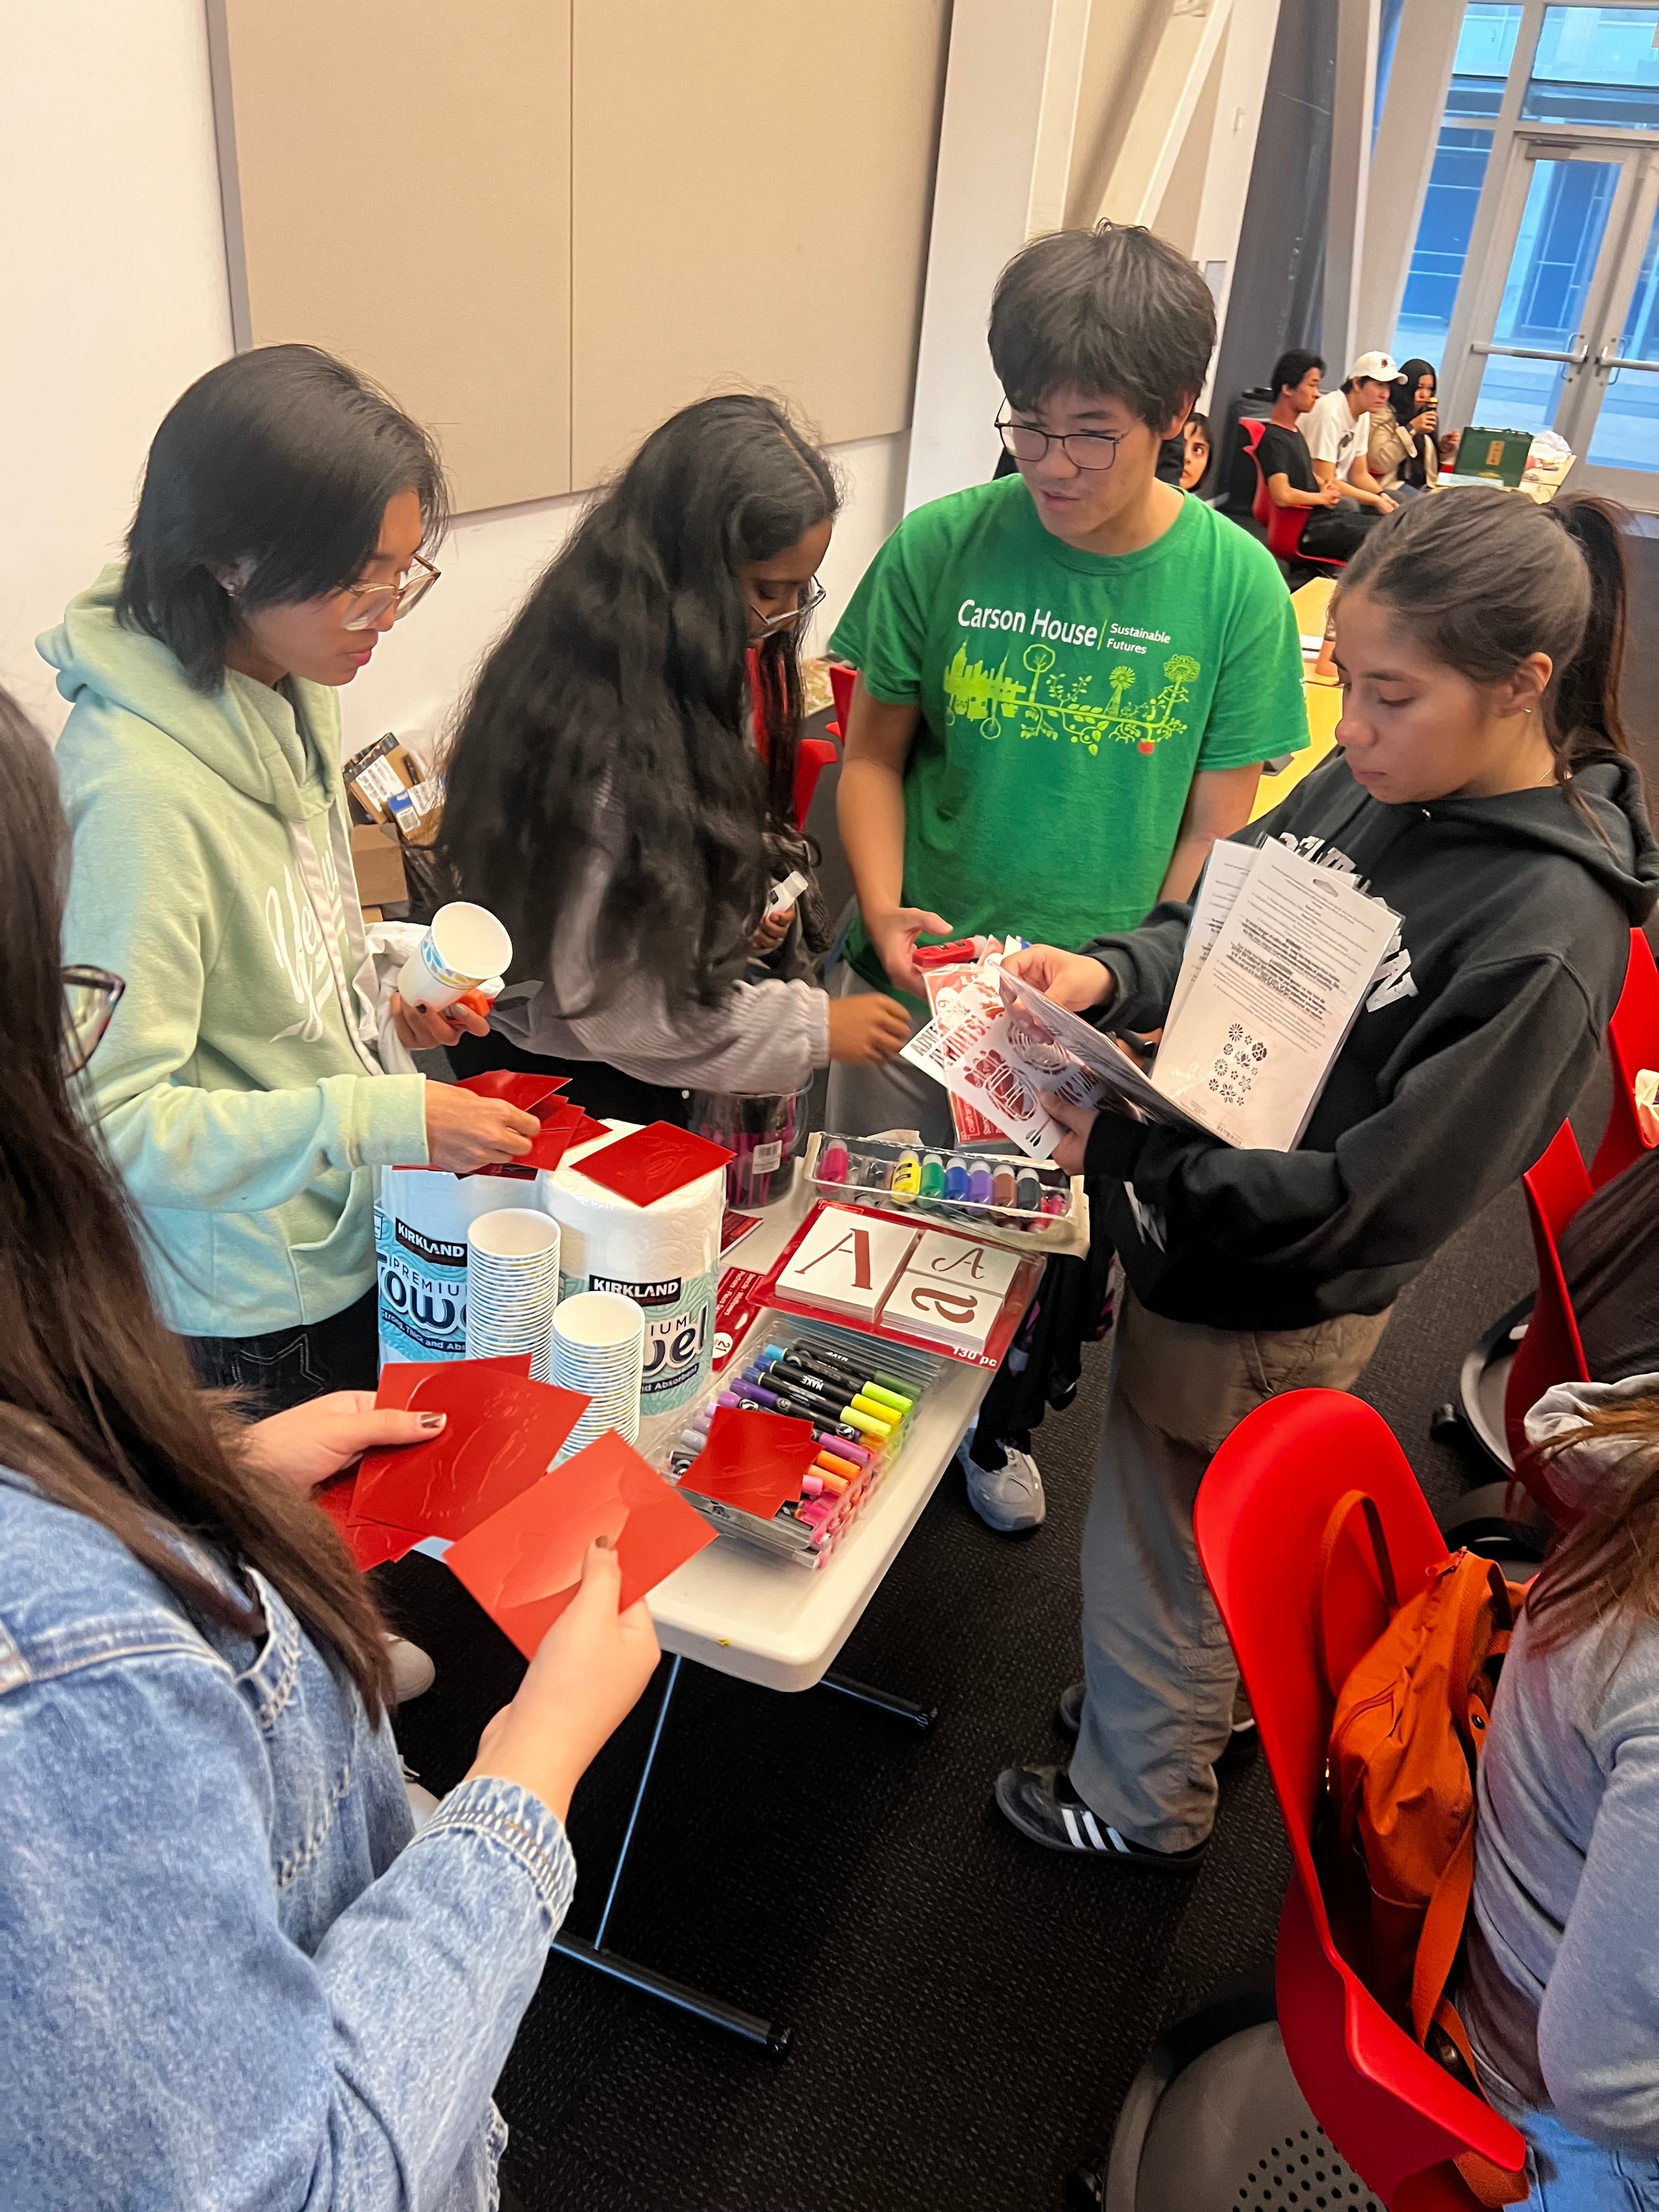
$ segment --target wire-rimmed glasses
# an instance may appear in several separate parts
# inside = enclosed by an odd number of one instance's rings
[[[85,1069],[105,1032],[125,988],[124,980],[112,972],[91,966],[70,965],[60,969],[64,999],[64,1073],[71,1078]]]
[[[825,600],[828,594],[815,576],[801,590],[799,599],[796,606],[775,615],[766,615],[750,602],[750,611],[763,634],[769,635],[793,624],[803,623]]]
[[[374,627],[382,619],[388,606],[392,607],[394,622],[404,617],[437,581],[441,572],[417,553],[413,556],[413,571],[399,584],[346,587],[350,605],[343,619],[343,626],[349,630],[364,630]]]

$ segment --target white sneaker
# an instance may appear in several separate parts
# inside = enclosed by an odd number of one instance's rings
[[[436,1676],[433,1660],[422,1648],[402,1638],[392,1634],[386,1639],[392,1666],[394,1702],[401,1705],[424,1693],[432,1685]]]
[[[964,1466],[969,1500],[985,1523],[1000,1533],[1019,1533],[1039,1527],[1045,1517],[1046,1504],[1041,1475],[1030,1453],[1006,1445],[1004,1467],[992,1471],[980,1466],[965,1443],[958,1454]]]

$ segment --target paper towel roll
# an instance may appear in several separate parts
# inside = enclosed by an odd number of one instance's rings
[[[571,1150],[555,1170],[539,1176],[540,1203],[561,1225],[561,1297],[590,1288],[615,1291],[640,1304],[646,1316],[645,1360],[641,1402],[641,1420],[677,1412],[698,1395],[710,1374],[724,1193],[724,1170],[715,1170],[644,1207],[589,1180],[580,1170],[583,1158],[637,1126],[620,1121],[608,1123],[608,1137]]]

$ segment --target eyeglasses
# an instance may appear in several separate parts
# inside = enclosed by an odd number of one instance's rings
[[[1015,423],[999,415],[994,424],[1006,450],[1018,461],[1037,464],[1045,458],[1050,445],[1057,445],[1073,466],[1082,471],[1104,471],[1114,466],[1118,446],[1127,434],[1092,432],[1053,434],[1033,426]]]
[[[125,988],[123,978],[97,967],[74,965],[62,968],[61,977],[64,995],[64,1074],[71,1078],[84,1070],[105,1032]]]
[[[750,602],[750,611],[763,634],[769,635],[793,624],[803,623],[825,600],[827,593],[816,577],[801,588],[797,606],[775,615],[767,615]]]
[[[417,553],[413,556],[415,571],[399,584],[347,587],[350,606],[342,623],[348,630],[363,630],[374,627],[382,619],[388,607],[393,609],[393,622],[404,617],[436,582],[441,573]]]

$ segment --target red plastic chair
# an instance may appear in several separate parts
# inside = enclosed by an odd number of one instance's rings
[[[1279,507],[1273,502],[1256,452],[1265,424],[1260,418],[1241,418],[1240,424],[1256,473],[1257,489],[1252,510],[1255,520],[1267,528],[1268,550],[1280,560],[1293,560],[1334,571],[1345,568],[1346,561],[1303,552],[1299,544],[1310,510]]]
[[[1565,1527],[1576,1516],[1559,1497],[1525,1437],[1525,1416],[1547,1390],[1565,1381],[1588,1381],[1588,1368],[1559,1251],[1559,1239],[1575,1212],[1591,1194],[1591,1186],[1571,1125],[1565,1122],[1540,1158],[1522,1177],[1530,1219],[1538,1274],[1533,1311],[1517,1346],[1504,1389],[1504,1427],[1515,1476],[1556,1527]]]
[[[1199,1490],[1194,1517],[1199,1556],[1237,1654],[1290,1839],[1295,1868],[1281,1916],[1276,1963],[1278,2019],[1291,2069],[1313,2112],[1341,2154],[1385,2203],[1401,2212],[1469,2212],[1477,2201],[1449,2161],[1468,2150],[1510,2172],[1521,2166],[1526,2148],[1518,2131],[1437,2065],[1376,2000],[1336,1948],[1313,1856],[1313,1826],[1322,1787],[1333,1702],[1316,1644],[1316,1588],[1323,1531],[1342,1493],[1358,1487],[1375,1500],[1402,1598],[1446,1553],[1439,1531],[1397,1441],[1376,1412],[1343,1393],[1307,1389],[1272,1399],[1247,1417],[1220,1447]],[[1357,1516],[1332,1559],[1326,1622],[1330,1674],[1338,1680],[1379,1634],[1387,1616],[1373,1562],[1354,1533]]]
[[[1590,1184],[1598,1189],[1650,1148],[1639,1127],[1634,1100],[1634,1083],[1639,1070],[1659,1068],[1659,970],[1644,933],[1632,929],[1626,973],[1620,1000],[1609,1023],[1607,1043],[1613,1081],[1610,1117],[1590,1168]]]
[[[829,671],[836,720],[828,726],[830,735],[845,744],[852,702],[858,671],[845,663],[830,662]]]

